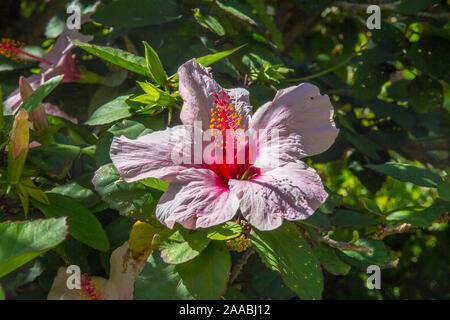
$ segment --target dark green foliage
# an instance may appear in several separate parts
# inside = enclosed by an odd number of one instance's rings
[[[75,42],[70,54],[83,77],[75,82],[59,77],[49,77],[21,106],[29,112],[39,109],[41,103],[52,103],[68,114],[47,114],[48,127],[39,129],[30,123],[30,146],[23,169],[11,174],[10,133],[15,120],[11,110],[2,105],[0,112],[0,299],[46,298],[59,267],[77,263],[86,274],[108,277],[110,253],[127,241],[136,221],[151,223],[149,245],[153,250],[135,284],[135,299],[449,299],[448,259],[450,196],[449,160],[450,112],[450,44],[447,1],[434,0],[381,1],[381,29],[369,30],[365,24],[368,15],[362,1],[304,0],[214,0],[104,0],[80,32],[94,37],[89,43]],[[244,87],[251,93],[250,100],[254,110],[273,98],[278,90],[303,82],[313,83],[330,97],[339,134],[333,146],[325,152],[302,160],[319,172],[329,197],[310,218],[300,221],[286,221],[276,230],[260,231],[246,224],[242,217],[208,229],[188,230],[177,224],[169,230],[155,218],[155,208],[168,183],[154,178],[128,183],[121,178],[109,155],[113,138],[123,136],[132,139],[179,124],[179,113],[183,103],[178,92],[178,66],[192,58],[211,68],[215,78],[224,88]],[[39,56],[50,49],[65,28],[68,4],[79,4],[83,14],[93,10],[94,0],[53,1],[21,0],[2,3],[0,25],[3,36],[26,42],[30,52]],[[41,71],[36,61],[16,61],[0,54],[0,96],[2,103],[17,88],[20,76],[28,77]],[[370,290],[366,288],[367,266],[376,264],[382,268],[382,290]],[[239,275],[234,267],[243,264]]]

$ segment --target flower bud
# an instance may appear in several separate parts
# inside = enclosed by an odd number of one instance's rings
[[[32,121],[34,129],[38,130],[44,127],[48,127],[48,123],[45,111],[41,103],[40,103],[30,112],[30,120]],[[28,82],[25,77],[21,76],[19,80],[19,88],[22,101],[24,101],[32,95],[34,91],[30,84]]]
[[[25,159],[28,152],[29,144],[29,134],[28,115],[27,111],[21,108],[16,114],[11,135],[10,149],[12,153],[12,160],[14,161],[20,156],[23,151],[24,153],[23,159]]]

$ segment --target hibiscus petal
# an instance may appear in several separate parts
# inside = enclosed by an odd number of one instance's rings
[[[92,277],[92,281],[96,284],[97,293],[100,299],[115,300],[132,300],[134,295],[134,283],[137,277],[143,269],[146,263],[143,261],[134,260],[131,255],[128,242],[125,243],[113,251],[110,260],[110,278],[106,279],[101,277]],[[47,298],[49,300],[80,300],[82,291],[75,288],[70,290],[67,285],[67,281],[73,272],[67,273],[67,268],[61,267],[58,271]]]
[[[78,290],[74,289],[69,289],[67,285],[67,281],[71,273],[67,273],[67,268],[60,267],[54,280],[52,286],[46,300],[82,300]]]
[[[291,150],[289,153],[294,157],[300,156],[301,157],[310,156],[321,153],[328,149],[333,143],[339,131],[336,127],[333,118],[333,109],[328,95],[320,95],[319,89],[314,85],[307,83],[303,83],[297,86],[294,86],[278,91],[272,103],[267,103],[258,109],[251,121],[251,128],[255,130],[277,130],[280,137],[289,139],[282,144],[291,144]],[[280,151],[285,151],[290,148],[281,147]],[[261,153],[264,145],[259,147]]]
[[[191,59],[178,68],[179,82],[179,91],[180,95],[184,101],[183,107],[180,114],[181,121],[186,125],[193,125],[195,121],[202,121],[202,130],[207,130],[210,128],[211,110],[214,106],[215,94],[221,94],[224,90],[230,97],[230,101],[236,109],[238,114],[242,117],[241,124],[247,124],[251,111],[251,107],[249,101],[249,92],[243,88],[233,89],[224,89],[214,80],[211,72],[211,68],[206,68],[199,64],[195,59]]]
[[[146,264],[146,259],[143,261],[133,259],[131,252],[129,250],[129,244],[128,241],[121,246],[114,250],[110,259],[110,278],[106,284],[104,290],[107,300],[133,300],[134,294],[134,282],[142,271]]]
[[[166,192],[161,197],[156,209],[156,215],[159,220],[170,228],[177,222],[189,229],[205,228],[225,222],[233,218],[239,206],[239,202],[235,195],[231,193],[229,189],[225,188],[224,184],[214,172],[208,169],[198,169],[192,168],[183,171],[177,177],[177,181],[171,184]]]
[[[69,53],[62,55],[59,60],[54,67],[47,70],[44,75],[46,80],[58,75],[63,75],[62,82],[74,82],[83,77],[77,66],[75,61]]]
[[[249,180],[229,180],[230,191],[239,198],[241,211],[244,217],[248,220],[250,224],[261,230],[271,230],[279,227],[282,223],[283,219],[294,220],[305,219],[312,215],[317,208],[325,201],[328,195],[324,189],[320,178],[314,169],[308,167],[302,162],[297,163],[293,162],[280,167],[263,172],[258,176]]]
[[[123,136],[114,138],[110,150],[110,156],[113,163],[119,171],[120,175],[128,182],[138,181],[150,177],[158,178],[169,182],[181,171],[192,165],[180,163],[184,155],[190,154],[192,145],[192,131],[190,127],[182,126],[176,126],[162,131],[156,131],[133,140],[127,138]]]
[[[234,108],[236,109],[239,116],[242,117],[241,124],[241,128],[246,129],[248,128],[248,124],[250,120],[252,113],[252,107],[250,104],[249,97],[250,93],[246,89],[240,88],[236,88],[232,89],[224,89],[230,97],[230,103],[232,103]]]
[[[73,276],[75,275],[73,271],[67,272],[67,268],[60,267],[54,280],[52,286],[46,300],[82,300],[82,291],[76,288],[70,289],[68,287],[68,279],[69,283],[73,283],[74,280]],[[98,290],[96,293],[100,295],[101,294],[100,298],[107,298],[108,294],[105,289],[109,280],[101,277],[92,277],[92,281],[96,284]],[[84,277],[80,273],[80,278]],[[71,277],[71,279],[68,278]],[[102,292],[99,291],[102,290]]]

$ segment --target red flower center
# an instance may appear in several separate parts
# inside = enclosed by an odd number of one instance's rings
[[[82,300],[103,300],[105,299],[101,296],[103,295],[103,290],[99,288],[97,283],[90,277],[86,274],[84,274],[82,279],[81,282],[81,287],[78,293],[80,296]]]
[[[228,179],[248,179],[258,174],[260,169],[252,167],[249,160],[249,149],[247,139],[244,134],[245,132],[245,125],[241,124],[242,118],[236,109],[230,101],[230,96],[224,91],[220,94],[214,93],[214,106],[211,110],[210,129],[216,129],[216,136],[215,144],[222,152],[222,163],[216,162],[208,166],[222,179],[224,187],[228,187]]]

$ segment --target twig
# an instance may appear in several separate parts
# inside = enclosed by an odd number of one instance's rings
[[[423,18],[429,18],[437,20],[447,21],[450,20],[450,13],[446,12],[439,13],[427,12],[420,12],[414,14],[415,16]]]
[[[287,82],[297,82],[301,81],[310,80],[324,75],[342,67],[349,63],[356,55],[356,54],[347,58],[343,61],[328,69],[322,71],[318,73],[312,75],[299,78],[294,78],[286,79]]]
[[[373,239],[378,240],[382,240],[387,236],[395,234],[403,233],[411,231],[417,227],[407,223],[402,223],[404,224],[396,225],[391,225],[381,229],[374,233],[371,237]]]
[[[371,238],[377,240],[383,240],[385,237],[390,235],[403,233],[412,231],[420,227],[416,226],[406,223],[402,223],[404,224],[394,225],[390,225],[383,228],[382,228],[371,235]],[[433,221],[433,223],[441,223],[448,222],[450,219],[450,214],[446,214]]]
[[[232,284],[236,279],[237,278],[250,257],[255,251],[253,247],[250,247],[243,255],[236,265],[233,268],[231,272],[230,279],[230,284]]]
[[[320,237],[318,240],[331,246],[332,247],[350,251],[358,252],[362,252],[373,253],[373,252],[374,251],[369,248],[362,246],[361,246],[346,242],[342,242],[331,239],[327,234],[326,236]]]
[[[137,51],[136,47],[133,42],[132,42],[128,36],[129,35],[124,35],[123,37],[125,44],[126,47],[128,51],[129,51],[135,55],[139,55],[138,51]]]
[[[361,53],[366,46],[367,46],[368,42],[365,42],[365,43],[361,45],[357,52],[356,52],[341,62],[329,68],[318,73],[312,75],[299,78],[294,78],[286,79],[287,82],[297,82],[301,81],[310,80],[324,75],[342,67],[349,63],[350,61]]]

